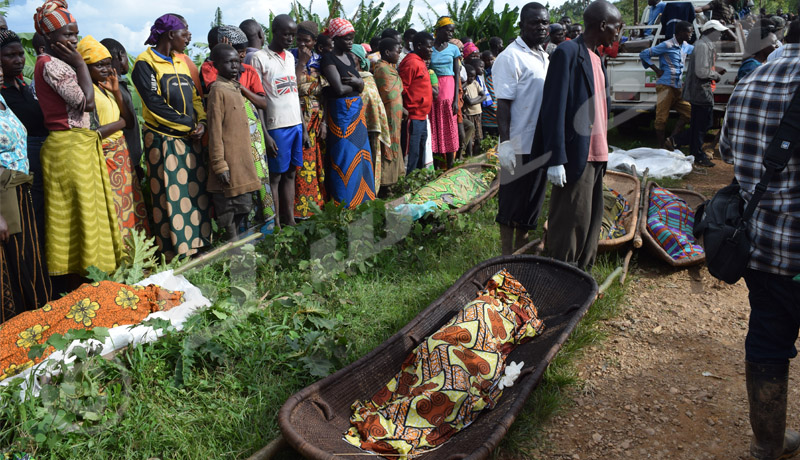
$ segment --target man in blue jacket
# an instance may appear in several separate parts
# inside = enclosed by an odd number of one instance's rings
[[[605,67],[595,51],[599,45],[610,46],[617,38],[622,23],[621,14],[617,8],[605,0],[595,0],[584,11],[584,33],[576,39],[562,44],[551,55],[549,68],[544,87],[540,122],[544,155],[550,155],[547,172],[548,179],[553,185],[549,210],[548,248],[551,256],[586,269],[594,263],[603,215],[603,195],[602,180],[608,158],[607,129],[609,98]]]

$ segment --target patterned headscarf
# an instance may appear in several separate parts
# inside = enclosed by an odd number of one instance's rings
[[[230,25],[222,25],[217,29],[218,36],[218,40],[221,42],[223,38],[227,38],[232,46],[236,47],[248,44],[248,40],[245,34],[239,27]]]
[[[452,44],[454,45],[458,48],[459,52],[462,52],[464,45],[460,40],[454,38],[448,41]]]
[[[335,18],[330,21],[328,26],[323,33],[324,34],[332,38],[343,36],[355,32],[353,25],[347,20],[343,18]]]
[[[438,19],[435,25],[434,29],[438,29],[449,25],[453,25],[455,24],[451,17],[447,16],[443,16]]]
[[[187,27],[181,19],[171,14],[165,14],[158,18],[150,29],[151,33],[144,45],[156,46],[159,39],[164,33],[175,30],[181,30]]]
[[[38,8],[33,18],[36,31],[41,35],[45,35],[77,21],[75,19],[68,10],[68,5],[66,0],[46,0],[42,6]]]
[[[469,43],[464,44],[462,54],[464,58],[466,58],[470,55],[474,53],[479,51],[478,47],[472,42],[467,42]]]
[[[315,22],[311,21],[304,21],[298,24],[298,29],[297,34],[307,35],[313,37],[315,40],[318,34],[319,36],[319,30],[318,26]]]
[[[77,50],[81,55],[87,65],[96,63],[105,59],[110,59],[111,55],[107,48],[90,35],[83,38],[77,45]]]
[[[21,43],[20,39],[16,33],[10,30],[2,30],[0,33],[0,49],[4,48],[9,45],[15,43]]]

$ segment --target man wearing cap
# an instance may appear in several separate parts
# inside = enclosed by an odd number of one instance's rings
[[[689,135],[690,154],[694,156],[695,164],[712,168],[715,164],[708,158],[702,148],[704,136],[712,124],[714,102],[712,84],[720,81],[725,71],[724,67],[715,71],[716,52],[714,42],[719,40],[722,35],[729,30],[717,20],[710,20],[704,24],[701,30],[701,38],[695,42],[693,54],[687,59],[687,69],[683,92],[683,99],[691,104],[691,121]],[[670,141],[666,147],[671,148]],[[678,140],[676,142],[681,144],[685,143]]]

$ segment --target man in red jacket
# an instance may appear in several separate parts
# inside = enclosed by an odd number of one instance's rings
[[[408,113],[408,119],[403,123],[401,133],[401,141],[404,154],[407,158],[407,174],[424,166],[425,149],[427,137],[427,127],[426,120],[431,110],[433,97],[429,70],[424,62],[430,58],[434,41],[433,36],[426,32],[418,32],[413,39],[414,51],[403,59],[398,69],[403,85],[403,105]]]

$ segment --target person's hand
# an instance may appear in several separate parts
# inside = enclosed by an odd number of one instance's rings
[[[218,41],[219,44],[224,44],[231,45],[231,41],[230,40],[227,36],[222,36]]]
[[[311,60],[312,54],[312,50],[304,45],[302,44],[298,44],[297,53],[298,53],[296,66],[300,66],[302,64],[304,71],[305,69],[305,65]]]
[[[454,100],[452,106],[452,111],[454,116],[456,116],[458,112],[458,101],[456,100]]]
[[[664,73],[664,71],[658,67],[653,66],[655,67],[652,68],[656,74],[658,78],[662,77]]]
[[[278,149],[277,145],[274,140],[269,134],[265,134],[265,145],[267,153],[271,158],[277,158],[278,154]]]
[[[71,67],[76,68],[81,65],[85,65],[83,58],[72,43],[64,44],[60,42],[56,42],[51,45],[51,48],[56,57],[70,65]]]
[[[205,124],[203,123],[198,123],[195,128],[190,134],[190,138],[197,140],[201,139],[205,133]]]
[[[363,91],[364,83],[363,79],[358,75],[354,75],[348,71],[348,74],[342,77],[342,83],[349,86],[353,88],[358,92]]]
[[[327,124],[328,123],[322,122],[320,128],[319,139],[323,139],[322,140],[326,139],[328,131]]]
[[[225,172],[218,174],[217,173],[217,178],[222,185],[226,186],[230,186],[230,180],[231,176],[230,175],[230,171],[225,171]]]
[[[719,68],[717,71],[718,74],[723,75],[728,71],[724,68]]]
[[[0,242],[4,242],[8,241],[9,237],[8,226],[6,221],[0,213]]]
[[[515,172],[516,162],[516,154],[511,142],[509,141],[504,141],[499,144],[497,151],[497,155],[502,169],[507,171],[513,176]]]
[[[407,119],[409,115],[409,114],[408,110],[404,107],[402,110],[402,119]]]
[[[303,144],[305,148],[310,148],[311,146],[311,140],[306,129],[303,129]]]
[[[563,165],[549,167],[547,171],[547,177],[550,182],[555,186],[562,187],[566,184],[566,174],[565,169]]]
[[[118,75],[115,69],[112,68],[112,72],[105,81],[98,82],[99,86],[104,89],[115,94],[119,91],[119,82]]]

